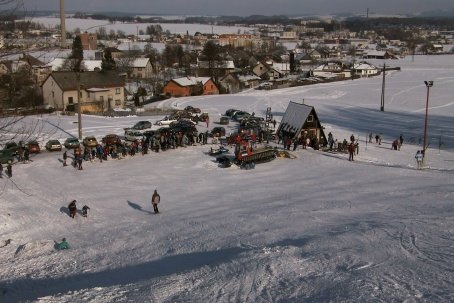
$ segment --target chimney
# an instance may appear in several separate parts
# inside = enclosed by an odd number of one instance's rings
[[[60,0],[60,13],[61,31],[61,46],[62,48],[66,48],[66,36],[65,21],[64,4],[64,0]]]

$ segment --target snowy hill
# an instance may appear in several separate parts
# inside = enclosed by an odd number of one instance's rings
[[[221,168],[206,154],[210,146],[200,145],[116,160],[85,162],[81,171],[62,166],[61,153],[44,152],[32,157],[33,162],[13,165],[13,178],[0,178],[0,302],[449,302],[453,299],[454,237],[454,103],[452,98],[454,79],[454,56],[434,56],[385,63],[403,67],[401,72],[393,71],[386,76],[385,112],[380,112],[381,77],[268,91],[249,91],[235,95],[201,96],[166,100],[155,106],[183,108],[188,105],[197,106],[210,113],[211,129],[227,108],[240,108],[263,116],[267,107],[271,107],[276,121],[281,119],[290,100],[314,106],[325,130],[341,141],[353,134],[360,139],[360,151],[352,163],[346,155],[299,149],[293,152],[297,159],[279,158],[269,163],[259,164],[252,170],[242,170],[236,166]],[[84,136],[93,135],[99,138],[109,133],[123,134],[123,129],[145,117],[110,118],[83,116]],[[29,121],[41,121],[46,127],[42,134],[43,141],[50,137],[62,140],[77,131],[76,117],[49,115],[41,117],[29,117]],[[426,98],[425,80],[433,80],[429,106],[429,145],[425,170],[416,170],[415,156],[423,132]],[[67,213],[68,203],[76,198],[79,208],[86,204],[90,209],[87,219],[77,214],[74,220]],[[154,215],[150,201],[155,188],[161,195],[160,214]],[[368,132],[383,133],[383,144],[365,143]],[[400,151],[391,150],[391,142],[402,133],[405,140]],[[64,237],[69,241],[70,249],[57,252],[53,245]],[[153,122],[162,117],[148,117]],[[199,124],[200,131],[208,129]]]

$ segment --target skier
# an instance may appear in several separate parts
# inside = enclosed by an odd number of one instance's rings
[[[158,206],[158,205],[160,201],[160,195],[158,194],[156,189],[155,188],[154,193],[152,196],[151,202],[153,206],[155,214],[158,213],[159,213]]]
[[[0,178],[3,178],[3,166],[0,162]]]
[[[82,209],[82,215],[83,217],[87,217],[88,215],[88,211],[90,208],[86,205],[84,205]]]
[[[65,250],[70,248],[69,244],[66,240],[66,238],[64,238],[63,237],[62,242],[58,243],[55,244],[55,249],[60,250]]]
[[[67,166],[67,152],[66,150],[63,154],[63,166]]]
[[[77,212],[76,200],[73,200],[68,206],[69,211],[70,213],[70,217],[74,219]]]

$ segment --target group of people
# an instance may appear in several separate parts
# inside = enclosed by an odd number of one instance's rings
[[[74,200],[69,203],[68,208],[70,217],[74,219],[77,213],[77,209],[76,200]],[[82,215],[83,217],[87,217],[88,215],[88,211],[90,208],[86,205],[85,204],[82,208]]]

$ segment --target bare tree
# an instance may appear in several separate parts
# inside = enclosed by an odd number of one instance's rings
[[[7,92],[6,100],[9,100],[9,104],[4,104],[0,110],[0,147],[9,141],[25,141],[33,140],[40,138],[44,139],[53,134],[52,130],[49,134],[48,129],[44,130],[49,125],[46,120],[36,116],[27,117],[27,110],[17,108],[18,103],[13,103],[13,100],[20,101],[32,101],[28,98],[35,98],[34,92],[33,82],[30,82],[29,71],[22,68],[11,72],[3,77],[0,82],[0,88]],[[20,15],[27,13],[22,0],[0,0],[0,30],[4,36],[10,34],[9,45],[16,45],[14,40],[20,41],[14,34],[16,31],[16,21]],[[0,47],[0,58],[12,58],[16,57],[20,54],[24,54],[30,50],[26,49],[21,49],[17,47]],[[20,32],[27,33],[27,28],[32,23],[27,21],[20,24]],[[29,107],[35,105],[25,103],[21,104]]]

